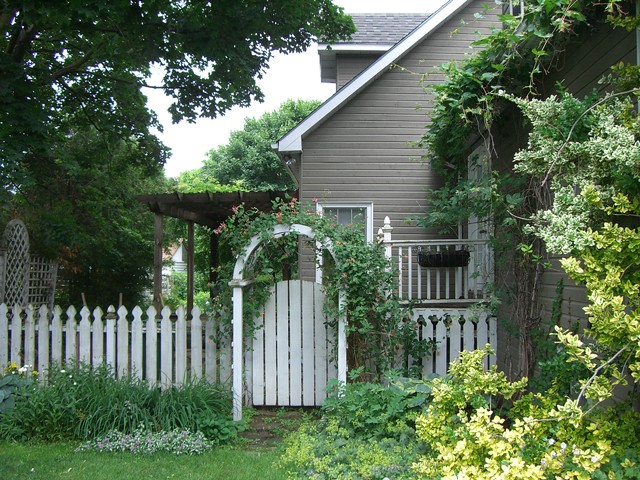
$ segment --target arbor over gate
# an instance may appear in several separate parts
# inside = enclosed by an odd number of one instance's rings
[[[244,391],[243,377],[245,372],[244,359],[243,298],[243,287],[249,285],[253,280],[244,278],[244,267],[251,256],[262,243],[260,237],[254,236],[236,261],[232,279],[230,285],[233,289],[233,340],[232,344],[233,358],[233,412],[234,420],[242,420],[242,402]],[[302,327],[310,322],[304,320],[318,311],[318,300],[324,297],[312,292],[317,292],[319,287],[316,283],[305,287],[304,282],[300,289],[288,289],[287,302],[287,309],[281,319],[291,319],[292,304],[303,305],[308,295],[314,294],[315,307],[311,309],[301,307],[296,314],[300,316]],[[298,224],[287,225],[279,224],[271,228],[270,237],[277,238],[292,234],[303,236],[315,241],[324,249],[330,253],[335,261],[335,255],[331,240],[325,236],[320,236],[309,226]],[[347,363],[346,358],[346,314],[344,313],[345,297],[342,291],[339,296],[339,306],[340,316],[338,320],[337,343],[337,377],[340,382],[346,382]],[[286,363],[287,367],[284,371],[290,374],[289,366],[293,367],[295,362],[300,362],[302,357],[302,349],[306,346],[301,343],[295,342],[289,342],[286,349],[279,357],[281,364]],[[289,325],[279,328],[284,336],[289,337]],[[303,388],[296,381],[290,384],[292,389]],[[273,380],[265,375],[265,382]],[[265,337],[265,346],[270,344]],[[276,332],[265,332],[270,335]],[[265,316],[265,325],[268,320]],[[278,310],[283,311],[281,306]],[[265,309],[265,314],[269,309]]]

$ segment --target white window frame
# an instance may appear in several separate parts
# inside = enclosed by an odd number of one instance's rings
[[[366,210],[366,222],[365,229],[367,243],[373,241],[373,202],[318,202],[316,205],[316,211],[321,217],[324,213],[324,210],[330,208],[362,208]],[[316,283],[322,283],[322,270],[321,268],[323,261],[322,257],[318,259],[316,270]]]

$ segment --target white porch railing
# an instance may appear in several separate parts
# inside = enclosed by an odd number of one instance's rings
[[[487,240],[449,239],[402,241],[394,241],[391,236],[392,227],[387,216],[384,227],[378,233],[382,236],[387,257],[392,260],[392,264],[398,273],[397,293],[402,300],[414,300],[421,304],[445,306],[450,305],[467,305],[488,299],[489,287],[493,283],[492,272],[492,253]],[[421,251],[432,260],[422,267],[417,261]],[[452,266],[446,262],[450,258],[457,259]],[[460,261],[466,264],[461,266]]]
[[[30,306],[26,308],[17,307],[9,308],[4,304],[0,304],[0,375],[11,361],[19,366],[28,365],[39,372],[41,381],[50,365],[59,365],[67,361],[82,362],[95,366],[108,364],[119,377],[130,375],[147,381],[150,386],[168,387],[172,385],[179,385],[191,379],[204,378],[212,383],[229,381],[231,376],[231,353],[229,345],[220,347],[211,339],[216,337],[220,327],[217,320],[201,314],[198,307],[193,308],[193,319],[187,320],[185,310],[180,306],[173,317],[168,307],[162,310],[160,319],[156,319],[156,311],[152,306],[143,314],[143,310],[136,306],[130,314],[124,306],[119,308],[109,307],[106,314],[99,307],[92,311],[85,307],[78,312],[74,307],[69,307],[64,313],[59,306],[50,311],[45,305],[36,311]]]
[[[398,274],[397,293],[401,300],[414,302],[413,319],[418,325],[417,332],[419,338],[436,341],[437,348],[433,355],[420,359],[409,359],[409,366],[419,366],[423,374],[445,374],[449,364],[458,358],[461,351],[483,348],[489,343],[497,353],[497,319],[482,304],[488,300],[493,279],[493,255],[487,240],[449,239],[403,241],[393,241],[390,219],[386,216],[384,225],[378,234],[385,247],[385,254]],[[486,360],[486,367],[495,364],[495,355]],[[422,265],[417,261],[420,253],[426,254]]]

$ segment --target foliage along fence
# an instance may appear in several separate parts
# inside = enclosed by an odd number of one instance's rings
[[[174,314],[166,306],[160,313],[160,319],[156,318],[156,310],[151,306],[144,316],[141,307],[135,307],[130,313],[123,306],[117,310],[111,305],[105,314],[99,307],[91,311],[84,306],[79,312],[73,307],[69,307],[64,313],[59,306],[50,311],[45,305],[36,311],[30,306],[26,308],[17,307],[9,308],[4,304],[0,304],[0,372],[12,361],[19,365],[29,365],[38,371],[41,381],[50,365],[71,361],[97,365],[108,364],[119,377],[130,375],[148,381],[150,386],[163,386],[180,385],[188,380],[205,379],[212,383],[229,381],[231,374],[231,353],[229,345],[222,345],[212,339],[220,338],[220,326],[217,320],[202,314],[197,306],[192,310],[193,318],[189,321],[185,311],[181,306]]]

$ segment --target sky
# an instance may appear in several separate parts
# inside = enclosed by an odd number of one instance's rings
[[[176,177],[183,171],[198,168],[202,165],[208,151],[228,142],[231,131],[243,129],[244,118],[258,118],[264,113],[276,110],[286,99],[325,100],[335,92],[335,84],[321,83],[319,63],[316,45],[312,45],[306,52],[299,54],[281,55],[275,54],[265,75],[258,83],[265,96],[264,103],[256,103],[246,108],[233,108],[222,117],[215,119],[201,119],[194,123],[182,122],[174,125],[167,110],[172,101],[157,90],[147,90],[148,104],[156,113],[165,131],[156,133],[164,144],[172,149],[172,154],[165,166],[165,176]],[[434,12],[445,0],[334,0],[334,3],[343,7],[347,13],[393,13]]]

